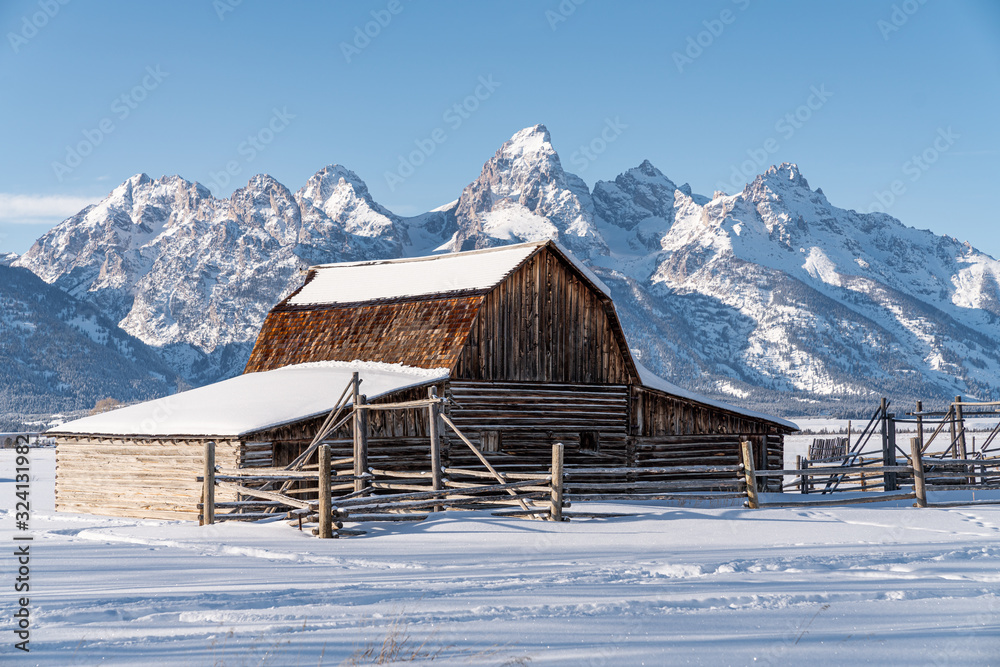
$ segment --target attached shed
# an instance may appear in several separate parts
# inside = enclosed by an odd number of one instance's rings
[[[287,465],[311,443],[352,372],[359,371],[369,402],[398,402],[427,397],[430,387],[446,399],[444,414],[501,469],[545,469],[554,442],[566,445],[566,465],[633,467],[738,463],[740,440],[754,441],[758,468],[781,468],[783,436],[796,429],[794,424],[698,396],[658,377],[633,360],[607,287],[565,249],[551,241],[421,258],[312,266],[302,286],[269,312],[242,376],[176,396],[72,422],[58,428],[57,508],[146,516],[165,511],[195,514],[198,443],[208,439],[227,443],[228,465]],[[368,426],[369,466],[386,470],[427,470],[428,464],[427,416],[424,410],[372,411]],[[190,477],[190,498],[165,508],[170,492],[157,483],[155,471],[145,485],[109,504],[93,488],[127,478],[123,455],[170,468],[172,481]],[[472,465],[471,452],[452,437],[442,442],[445,465]],[[328,436],[336,457],[351,457],[351,433],[346,426]],[[156,404],[170,404],[169,413],[157,421],[147,414]],[[721,486],[719,480],[703,479],[707,489]],[[380,384],[385,373],[396,373],[395,381]]]

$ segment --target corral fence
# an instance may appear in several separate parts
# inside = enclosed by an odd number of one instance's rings
[[[21,444],[25,444],[30,447],[45,447],[54,445],[54,439],[47,437],[42,432],[32,431],[30,432],[24,431],[22,432],[4,432],[0,433],[0,449],[11,449]]]
[[[819,438],[814,441],[809,457],[797,457],[795,469],[753,471],[753,457],[742,456],[744,469],[755,479],[781,477],[783,491],[796,491],[811,498],[761,501],[758,494],[750,493],[758,484],[748,484],[748,507],[835,505],[914,499],[919,507],[931,506],[927,499],[927,491],[1000,491],[1000,422],[988,429],[979,445],[968,424],[972,419],[1000,417],[1000,402],[968,402],[958,396],[945,411],[925,411],[919,401],[915,411],[899,416],[889,411],[890,403],[884,398],[862,431],[843,438]],[[936,501],[932,506],[955,506],[975,504],[1000,504],[1000,499]],[[905,451],[896,441],[908,432],[913,434]]]
[[[234,520],[253,521],[284,515],[292,525],[319,524],[312,532],[323,537],[352,534],[343,524],[373,521],[420,521],[434,512],[446,510],[493,510],[494,514],[539,520],[566,521],[573,516],[565,511],[575,500],[656,499],[691,501],[741,499],[747,497],[742,465],[708,465],[624,467],[566,465],[563,444],[553,444],[550,466],[533,465],[528,469],[499,469],[442,410],[444,400],[430,387],[427,398],[393,403],[367,403],[356,373],[308,446],[287,466],[225,468],[215,465],[214,443],[206,442],[202,500],[199,517],[203,524]],[[428,410],[429,459],[426,470],[394,470],[383,459],[368,460],[368,416],[371,411],[411,410],[415,408]],[[442,466],[441,439],[446,430],[472,453],[463,466]],[[353,456],[332,458],[330,435],[349,423],[353,434]],[[216,490],[224,490],[237,500],[216,501]]]
[[[815,506],[912,500],[920,507],[928,506],[927,490],[1000,490],[1000,451],[995,450],[1000,424],[989,433],[980,447],[968,448],[966,421],[970,416],[1000,415],[1000,403],[966,403],[957,398],[946,412],[925,412],[918,402],[916,411],[900,418],[888,411],[889,403],[884,398],[862,431],[844,438],[819,439],[807,457],[798,457],[795,469],[756,469],[752,441],[741,440],[739,464],[632,467],[565,465],[563,444],[553,444],[549,470],[499,470],[442,410],[444,400],[430,387],[427,398],[402,402],[369,404],[359,390],[360,382],[356,373],[312,440],[297,458],[285,467],[223,468],[215,465],[214,442],[206,443],[200,522],[207,524],[230,520],[253,521],[284,515],[291,525],[317,524],[312,533],[324,538],[358,533],[343,524],[376,521],[421,521],[443,510],[490,510],[496,515],[565,522],[574,514],[565,511],[574,501],[657,500],[688,502],[744,500],[747,507]],[[369,411],[411,410],[415,408],[428,410],[430,449],[427,470],[395,470],[383,463],[370,466],[367,443]],[[442,466],[441,439],[446,428],[469,449],[478,465]],[[333,459],[327,436],[349,422],[353,429],[353,456]],[[897,424],[913,424],[917,427],[907,452],[897,445]],[[938,503],[934,506],[1000,502],[987,499]],[[237,500],[215,501],[216,489],[227,490]],[[801,500],[765,491],[799,491]],[[936,441],[944,448],[938,452],[930,449]]]
[[[360,382],[356,372],[308,447],[286,467],[222,468],[214,464],[214,442],[206,443],[204,474],[198,478],[204,484],[199,518],[202,524],[231,520],[260,520],[284,513],[293,525],[317,522],[313,533],[326,538],[356,532],[344,528],[342,524],[375,521],[419,521],[427,518],[432,511],[493,509],[495,514],[558,521],[563,520],[563,508],[569,506],[562,487],[563,445],[553,445],[551,471],[543,473],[498,471],[485,456],[440,409],[443,402],[430,387],[427,399],[390,403],[369,404],[359,390]],[[369,412],[375,410],[428,409],[430,454],[426,472],[395,470],[369,465],[367,440]],[[443,467],[441,456],[441,435],[446,427],[472,451],[482,468]],[[353,456],[332,460],[330,444],[324,442],[329,435],[348,422],[353,426]],[[214,499],[216,488],[235,492],[239,500],[218,502]],[[353,396],[352,406],[347,407],[348,397]]]

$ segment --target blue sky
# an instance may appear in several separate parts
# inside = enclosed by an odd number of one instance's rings
[[[834,205],[861,210],[882,207],[908,225],[958,237],[1000,258],[1000,220],[994,202],[1000,168],[1000,3],[984,0],[872,0],[829,3],[753,0],[712,0],[701,2],[621,2],[558,0],[534,2],[435,2],[411,0],[285,4],[229,0],[177,2],[99,2],[39,0],[0,3],[0,251],[22,252],[49,227],[136,173],[175,174],[210,185],[225,197],[256,173],[268,172],[294,191],[325,164],[343,163],[367,182],[375,199],[401,215],[416,214],[455,199],[505,139],[522,127],[544,122],[565,165],[592,186],[648,159],[671,178],[709,196],[716,188],[733,192],[772,163],[796,162],[813,187],[821,187]]]

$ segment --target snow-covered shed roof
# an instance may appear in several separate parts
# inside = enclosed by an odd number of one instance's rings
[[[310,267],[310,280],[284,302],[285,306],[337,305],[433,295],[483,291],[493,288],[541,247],[550,244],[555,247],[600,290],[610,297],[610,290],[568,250],[553,240],[431,256],[399,259],[319,265]]]
[[[445,379],[450,375],[448,369],[418,369],[397,364],[328,361],[293,365],[274,370],[247,374],[177,394],[65,423],[52,429],[51,433],[80,433],[110,435],[162,436],[240,436],[330,412],[356,370],[362,380],[361,391],[370,399],[403,389]]]

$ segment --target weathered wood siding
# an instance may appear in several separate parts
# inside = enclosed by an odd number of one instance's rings
[[[206,440],[192,439],[141,439],[92,435],[58,435],[57,440],[56,463],[56,510],[131,517],[171,519],[196,519],[203,485],[195,479],[204,471],[204,447]],[[251,462],[239,440],[217,439],[216,444],[216,460],[218,465],[232,467]],[[216,495],[218,500],[236,500],[235,494],[219,489]]]
[[[499,433],[499,451],[487,454],[493,464],[503,468],[547,469],[551,461],[551,444],[564,443],[566,465],[625,465],[627,461],[628,386],[622,385],[452,381],[449,385],[449,415],[461,431],[481,448],[490,433]],[[456,438],[451,437],[449,454],[454,465],[479,465],[471,451]]]
[[[582,383],[628,384],[634,372],[625,340],[610,300],[581,277],[574,268],[546,247],[527,260],[486,296],[455,366],[452,378],[459,380],[528,381]]]
[[[773,428],[768,422],[663,393],[659,391],[635,386],[632,391],[633,400],[631,432],[638,436],[682,435],[696,434],[766,434]]]
[[[268,314],[244,372],[266,371],[293,364],[328,360],[345,361],[361,360],[403,364],[423,368],[451,368],[463,346],[483,296],[479,295],[450,298],[421,299],[348,306],[309,308],[277,307]]]
[[[630,433],[634,436],[636,466],[736,465],[740,462],[740,441],[749,439],[753,444],[757,468],[782,468],[784,431],[774,424],[642,387],[632,387],[632,395]]]

